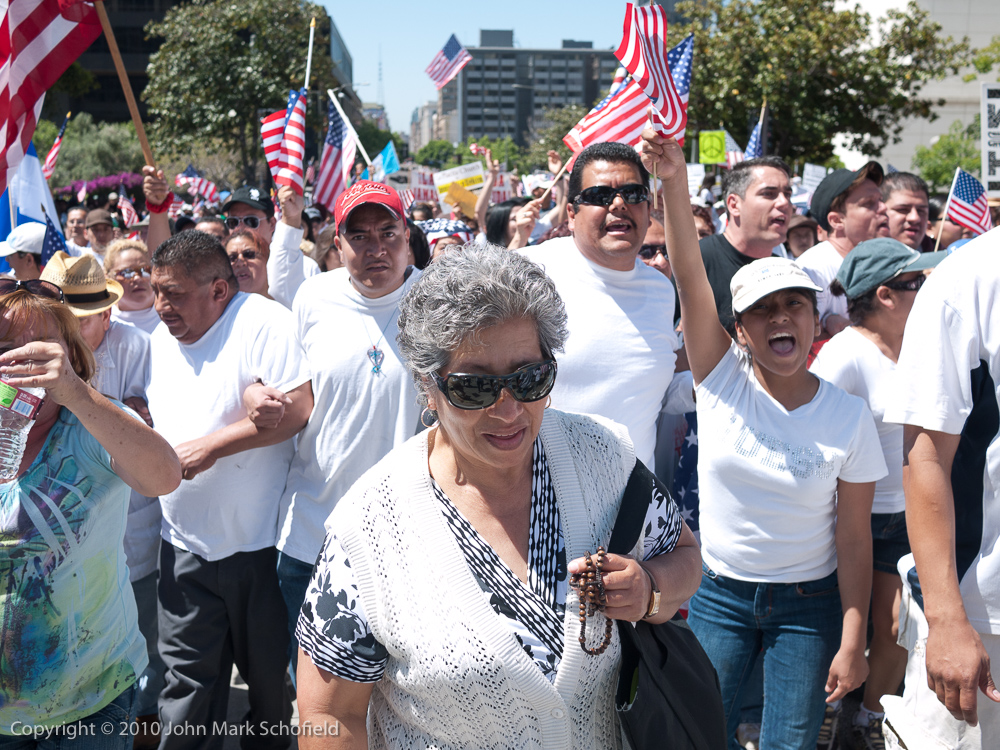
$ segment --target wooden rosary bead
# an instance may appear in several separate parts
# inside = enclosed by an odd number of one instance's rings
[[[607,604],[606,592],[603,583],[602,570],[607,559],[606,553],[603,547],[597,547],[596,561],[588,550],[585,556],[585,570],[581,573],[572,575],[570,585],[578,591],[580,611],[579,619],[580,627],[579,641],[583,650],[589,655],[596,656],[604,653],[611,641],[613,624],[610,618],[605,618],[605,630],[603,640],[597,648],[592,649],[587,646],[586,633],[586,622],[588,617],[593,617],[596,613],[605,609]]]

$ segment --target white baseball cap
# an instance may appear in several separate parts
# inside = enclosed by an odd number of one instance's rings
[[[733,300],[732,307],[734,313],[741,314],[757,301],[774,292],[789,288],[806,289],[818,292],[822,291],[796,263],[789,259],[778,257],[769,257],[756,260],[739,269],[732,278],[730,287]]]
[[[32,221],[19,225],[10,233],[5,241],[0,243],[0,257],[7,257],[18,252],[25,252],[41,256],[43,247],[46,228],[45,224]]]

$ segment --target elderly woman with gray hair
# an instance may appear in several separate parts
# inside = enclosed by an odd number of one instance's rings
[[[546,407],[558,369],[554,357],[567,338],[565,308],[548,276],[530,260],[497,246],[467,246],[432,263],[401,302],[398,342],[426,407],[423,419],[435,425],[394,450],[364,475],[336,506],[299,621],[298,699],[301,724],[338,730],[337,736],[303,733],[298,740],[305,750],[318,747],[616,748],[621,743],[613,699],[621,649],[610,619],[666,621],[698,586],[700,560],[697,545],[666,491],[653,491],[643,535],[630,556],[604,554],[625,486],[633,472],[649,473],[636,459],[625,428],[597,417],[565,414]],[[576,589],[590,591],[603,607],[583,607]]]

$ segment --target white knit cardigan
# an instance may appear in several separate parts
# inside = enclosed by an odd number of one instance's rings
[[[549,682],[484,597],[432,493],[427,458],[427,435],[424,431],[393,451],[361,478],[337,506],[327,523],[347,551],[371,630],[390,655],[384,676],[374,687],[368,715],[369,746],[373,748],[619,748],[622,742],[613,702],[620,656],[617,628],[603,656],[585,655],[578,642],[579,614],[575,591],[571,589],[566,607],[563,653],[554,684]],[[555,492],[568,561],[607,543],[636,456],[625,428],[600,418],[567,414],[546,410],[540,433]],[[594,642],[604,634],[602,614],[588,628]]]

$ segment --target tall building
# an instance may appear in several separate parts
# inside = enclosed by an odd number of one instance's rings
[[[526,145],[533,127],[546,108],[577,104],[589,108],[607,93],[618,63],[611,50],[595,50],[589,41],[563,40],[560,49],[527,49],[514,47],[512,30],[480,30],[480,46],[466,48],[473,58],[453,80],[439,91],[436,131],[450,130],[455,140],[462,141],[471,136],[510,137],[520,145]],[[453,112],[454,126],[448,127]]]

